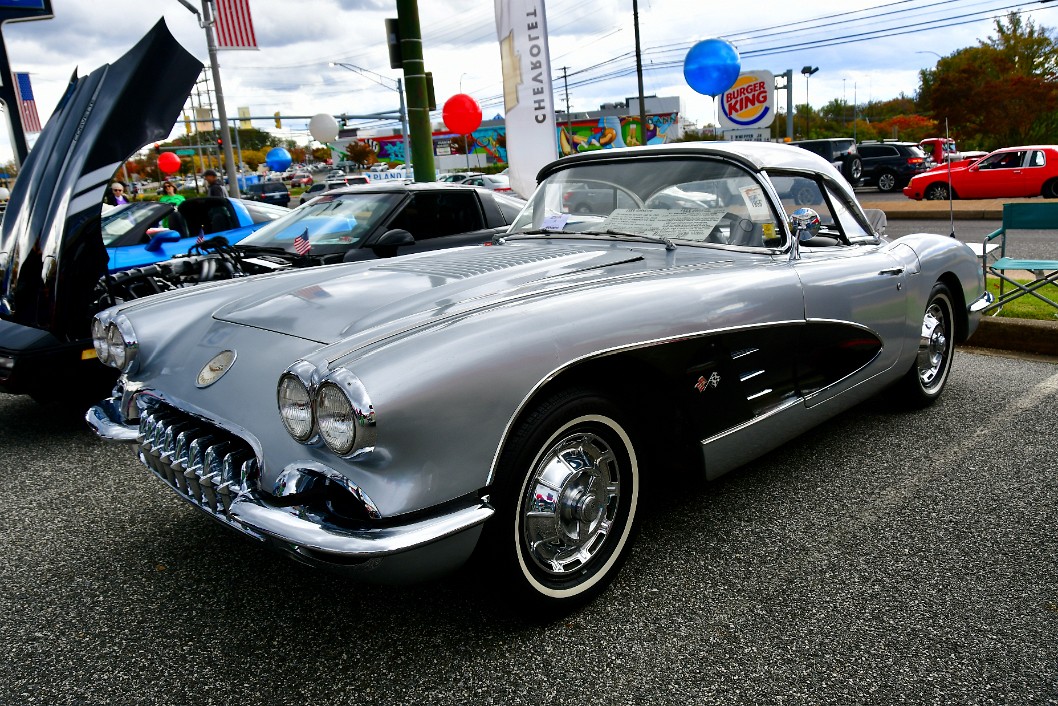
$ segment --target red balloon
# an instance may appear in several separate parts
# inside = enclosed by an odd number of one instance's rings
[[[477,102],[470,96],[466,94],[456,94],[446,101],[443,108],[443,120],[447,128],[453,132],[460,134],[470,134],[480,126],[482,119],[482,111]]]
[[[166,152],[158,155],[158,168],[163,172],[167,174],[171,174],[176,172],[180,169],[181,161],[177,155],[171,152]]]

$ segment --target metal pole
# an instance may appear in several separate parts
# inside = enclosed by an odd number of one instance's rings
[[[639,114],[640,118],[641,144],[645,144],[645,140],[647,128],[643,82],[642,59],[640,45],[640,34],[638,16],[638,4],[637,0],[633,0],[634,29],[636,62],[638,85]]]
[[[402,126],[403,146],[405,165],[406,170],[414,164],[411,158],[409,139],[409,125],[402,80],[399,77],[396,81],[396,89],[399,95],[400,105],[399,112]]]
[[[226,163],[226,171],[228,178],[228,192],[231,197],[239,197],[239,192],[234,157],[224,101],[217,56],[217,49],[213,32],[213,26],[214,18],[210,11],[211,0],[202,0],[203,22],[206,34],[209,59],[213,76],[215,93],[217,98],[217,107],[221,134],[223,142],[223,152]]]
[[[785,72],[787,80],[787,92],[787,138],[792,141],[794,137],[794,126],[793,122],[794,114],[793,77],[793,69],[791,68]]]
[[[405,87],[407,91],[409,128],[412,133],[411,147],[415,155],[411,162],[417,167],[414,180],[425,182],[434,181],[436,177],[433,149],[432,130],[429,113],[426,77],[417,0],[397,0],[398,20]]]

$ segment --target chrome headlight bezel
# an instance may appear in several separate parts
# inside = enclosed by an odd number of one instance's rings
[[[102,315],[97,315],[92,321],[92,330],[93,346],[99,359],[103,364],[116,368],[125,374],[134,371],[139,349],[138,339],[130,321],[123,314],[112,318]]]
[[[278,407],[282,423],[289,435],[295,440],[303,444],[311,443],[315,437],[315,419],[313,394],[311,387],[311,378],[308,382],[292,371],[287,371],[281,376],[276,389]],[[297,404],[297,400],[291,400],[289,393],[284,400],[284,389],[304,392],[304,411],[308,414],[307,427],[302,433],[291,422],[292,415],[285,411],[287,404]]]
[[[317,428],[323,441],[333,453],[341,457],[349,458],[372,450],[376,442],[376,420],[374,407],[362,382],[352,373],[345,369],[339,369],[330,373],[322,379],[314,396],[316,411]],[[342,395],[347,402],[348,418],[340,423],[352,438],[347,442],[339,443],[336,436],[324,434],[322,416],[320,409],[320,390],[332,391]]]
[[[98,360],[105,365],[111,366],[109,343],[107,341],[107,327],[108,321],[104,320],[99,316],[95,316],[92,321],[91,328],[93,344]]]
[[[372,450],[376,441],[376,429],[374,408],[363,384],[356,376],[347,370],[341,369],[325,374],[307,361],[299,361],[287,369],[280,377],[276,387],[277,404],[283,426],[294,440],[305,445],[323,444],[333,453],[344,458],[353,458]],[[311,430],[306,434],[292,428],[284,415],[282,390],[284,385],[292,385],[296,383],[306,391],[311,402]],[[323,412],[325,419],[321,425],[321,390],[326,395],[341,395],[331,400],[339,402],[337,410],[344,419],[336,419],[330,415],[335,413],[334,405],[326,406]],[[334,423],[340,425],[332,432],[324,433],[323,426]]]

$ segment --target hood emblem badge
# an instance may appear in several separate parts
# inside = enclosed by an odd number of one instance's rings
[[[196,381],[196,387],[203,388],[210,386],[222,377],[233,365],[236,359],[236,352],[232,350],[225,350],[212,358],[199,372]]]

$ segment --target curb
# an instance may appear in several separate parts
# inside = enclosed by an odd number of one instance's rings
[[[1058,321],[1006,318],[983,316],[976,331],[964,345],[969,346],[1050,356],[1058,356]]]
[[[1003,204],[1008,203],[1039,203],[1041,198],[958,200],[950,202],[907,199],[903,201],[873,201],[858,193],[857,197],[864,209],[877,209],[883,211],[889,220],[917,219],[922,220],[1003,220]]]

